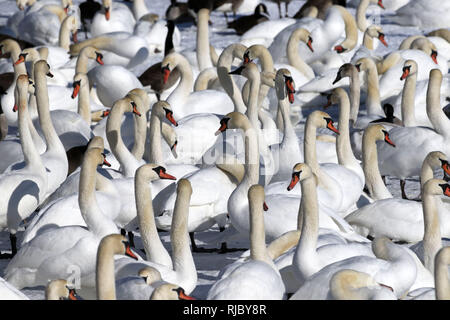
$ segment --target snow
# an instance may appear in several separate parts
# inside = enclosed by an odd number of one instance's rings
[[[199,299],[205,299],[209,289],[217,279],[220,270],[237,259],[243,251],[237,251],[225,254],[211,253],[194,253],[194,259],[197,267],[198,281],[196,289],[190,294]],[[373,13],[382,15],[376,15],[374,21],[381,22],[389,47],[379,46],[373,54],[382,56],[397,48],[405,37],[415,34],[425,34],[433,29],[422,29],[412,26],[400,26],[389,22],[394,12],[390,10],[381,11],[371,6],[369,10],[369,16]],[[213,23],[210,27],[210,42],[219,52],[231,43],[240,41],[240,37],[235,34],[233,30],[226,28],[226,21],[222,12],[212,12],[211,19]],[[195,50],[196,40],[196,25],[182,24],[177,26],[181,33],[181,51],[187,52]],[[18,11],[14,0],[0,0],[0,26],[5,25],[8,18]],[[218,235],[219,231],[216,226],[208,231],[196,234],[197,246],[220,247],[220,244],[208,243],[208,239],[212,239]],[[162,18],[169,4],[169,0],[146,0],[147,7]],[[419,183],[418,176],[407,180],[407,192],[410,198],[416,198],[419,194]],[[21,291],[33,299],[44,299],[44,287],[37,288],[28,288]],[[389,189],[395,197],[401,197],[398,179],[387,177],[386,182]],[[10,250],[9,233],[3,230],[0,234],[0,248],[2,252]],[[262,0],[267,6],[271,17],[274,19],[278,18],[278,9],[276,3],[266,0]],[[233,248],[239,247],[249,248],[248,241],[244,239],[238,239],[228,243],[228,247]],[[306,1],[293,0],[289,5],[289,12],[292,16]],[[170,250],[169,232],[161,232],[161,237],[166,248]],[[138,254],[143,246],[138,232],[136,233],[135,241]],[[148,61],[132,71],[136,74],[140,74],[150,64]],[[0,260],[0,276],[3,276],[3,271],[10,260]],[[0,72],[7,71],[10,65],[4,61],[0,61]],[[332,107],[327,110],[337,120],[337,107]],[[303,123],[297,126],[297,131],[303,131]],[[79,33],[79,41],[84,40],[84,33]],[[351,13],[355,15],[355,8],[347,8]],[[23,232],[18,231],[19,243]],[[74,4],[79,4],[82,0],[74,0]]]

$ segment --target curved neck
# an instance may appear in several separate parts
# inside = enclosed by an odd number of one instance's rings
[[[234,105],[235,111],[242,113],[246,113],[246,107],[243,101],[241,92],[235,83],[233,79],[229,74],[232,62],[235,57],[242,57],[247,49],[244,45],[236,43],[231,45],[224,49],[224,50],[220,56],[217,65],[217,74],[220,82],[223,87],[232,100]]]
[[[299,43],[302,38],[306,36],[303,29],[298,29],[292,33],[288,41],[287,48],[287,57],[290,65],[294,66],[298,70],[303,74],[310,80],[315,77],[314,72],[310,66],[306,63],[304,61],[300,56],[298,48]]]
[[[162,151],[161,138],[162,121],[157,114],[153,112],[151,113],[150,122],[149,136],[150,144],[150,152],[149,163],[154,163],[164,165],[164,159]]]
[[[346,37],[345,39],[340,45],[348,51],[352,50],[356,46],[358,39],[358,32],[357,25],[355,19],[352,14],[350,14],[348,10],[347,10],[343,7],[339,6],[335,6],[339,10],[344,21],[345,27],[345,33]]]
[[[285,143],[289,139],[293,139],[297,140],[294,128],[292,125],[290,117],[289,106],[288,96],[283,92],[284,97],[280,98],[280,96],[278,102],[278,107],[281,113],[283,122],[283,134],[284,132],[283,138],[281,144]]]
[[[253,47],[254,55],[259,58],[260,63],[262,72],[274,72],[274,66],[273,59],[268,49],[265,47],[261,45],[257,45]],[[258,97],[257,105],[260,106],[267,95],[270,89],[268,85],[260,83],[260,87]]]
[[[56,132],[52,122],[49,107],[49,101],[47,83],[46,74],[37,68],[35,68],[35,83],[36,101],[38,109],[39,119],[40,125],[44,135],[47,144],[47,148],[46,152],[56,152],[65,154],[65,150],[63,145]]]
[[[316,250],[319,228],[319,217],[317,201],[317,191],[314,176],[312,176],[301,181],[303,214],[303,222],[301,226],[301,235],[294,256],[294,264],[300,273],[302,278],[306,278],[315,273],[320,267]]]
[[[130,152],[136,160],[142,160],[145,150],[145,142],[147,138],[147,118],[148,110],[141,101],[140,99],[134,99],[136,104],[138,112],[140,112],[141,116],[134,115],[134,141],[133,146]]]
[[[368,115],[385,115],[381,107],[380,99],[379,84],[378,74],[375,63],[371,60],[367,58],[367,82],[368,88],[366,102],[366,109]]]
[[[373,44],[373,37],[368,34],[367,29],[364,33],[363,40],[363,46],[365,46],[368,50],[372,50],[374,49]]]
[[[350,133],[349,125],[350,103],[349,98],[346,92],[343,90],[339,92],[339,130],[340,134],[336,137],[336,150],[339,164],[349,168],[355,167],[355,166],[359,167],[359,163],[355,157],[351,148]]]
[[[413,72],[415,73],[409,75],[405,80],[404,88],[402,92],[401,109],[401,114],[402,118],[403,126],[407,127],[411,127],[416,126],[415,109],[415,96],[417,76],[417,72]]]
[[[215,68],[207,68],[200,72],[195,81],[194,86],[194,91],[198,91],[207,90],[210,86],[213,81],[217,79],[217,72]]]
[[[436,196],[428,194],[423,191],[422,193],[423,205],[424,228],[423,247],[423,261],[424,265],[430,272],[434,273],[434,266],[435,258],[436,254],[442,246],[438,207],[437,201],[441,201]]]
[[[356,15],[356,21],[358,29],[362,32],[365,32],[369,24],[367,21],[366,16],[366,12],[370,2],[370,0],[361,0],[361,1],[357,8]]]
[[[209,28],[208,24],[209,20],[209,10],[204,8],[200,9],[197,15],[197,48],[196,52],[199,71],[203,71],[204,69],[213,67],[209,51],[210,51],[209,42]]]
[[[423,188],[425,183],[429,180],[434,178],[434,174],[433,169],[429,162],[427,161],[428,157],[426,157],[422,164],[420,177],[421,191]]]
[[[190,93],[193,88],[193,75],[191,67],[188,61],[184,57],[180,55],[180,57],[176,61],[176,65],[172,67],[172,70],[178,68],[180,75],[180,80],[177,87],[173,91],[167,99],[168,103],[172,104],[172,100],[186,101]]]
[[[253,199],[249,199],[249,208],[250,230],[250,255],[251,259],[265,262],[273,265],[273,262],[270,258],[267,253],[265,239],[265,231],[263,214],[262,209],[263,205],[262,204],[263,201],[254,201]]]
[[[365,179],[366,185],[369,191],[370,196],[375,200],[379,200],[393,197],[386,187],[382,180],[378,165],[378,159],[376,143],[375,139],[368,134],[364,134],[363,137],[362,153],[363,155],[363,168]]]
[[[149,12],[149,10],[146,5],[144,0],[134,0],[133,3],[132,10],[135,18],[137,22],[141,17]]]
[[[432,69],[430,73],[430,77],[427,91],[426,104],[426,109],[428,117],[434,128],[436,132],[443,136],[447,139],[450,137],[450,121],[445,114],[441,108],[440,101],[440,95],[442,80],[442,74],[439,69]]]
[[[138,222],[142,240],[147,258],[146,260],[152,262],[160,264],[172,268],[172,263],[171,258],[167,251],[164,247],[159,237],[155,221],[152,201],[152,197],[150,183],[152,180],[148,171],[154,171],[150,168],[142,167],[136,172],[135,181],[135,196]]]
[[[81,214],[91,232],[92,232],[97,236],[101,238],[112,233],[117,233],[117,228],[114,222],[112,221],[103,214],[97,202],[95,190],[97,171],[97,165],[93,158],[85,155],[80,173],[79,189],[78,202]]]
[[[258,137],[257,133],[253,127],[247,127],[242,128],[244,132],[245,154],[245,165],[244,163],[245,172],[244,177],[240,184],[244,186],[250,186],[258,183],[259,177],[259,156]]]
[[[106,134],[109,144],[114,155],[120,163],[122,173],[127,177],[132,177],[135,175],[136,165],[137,160],[131,153],[125,145],[122,139],[121,132],[121,128],[122,118],[125,112],[131,112],[131,105],[129,99],[123,99],[116,102],[113,106],[107,120],[106,129]]]
[[[44,169],[43,163],[34,143],[30,132],[29,125],[31,123],[31,119],[28,112],[28,108],[27,97],[28,95],[27,88],[22,88],[18,87],[19,92],[18,119],[19,132],[22,151],[23,153],[26,166],[40,167],[43,171]]]
[[[258,122],[258,109],[259,104],[258,104],[261,80],[260,82],[260,73],[257,69],[253,70],[251,78],[249,78],[250,84],[250,96],[246,114],[253,127],[254,127],[256,131],[259,127]]]

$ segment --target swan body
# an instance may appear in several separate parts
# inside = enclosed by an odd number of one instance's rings
[[[111,0],[103,0],[103,9],[106,11],[96,13],[92,21],[90,28],[90,32],[93,37],[106,33],[111,32],[120,31],[122,32],[133,33],[134,28],[136,21],[133,14],[127,6],[121,3],[115,2]]]

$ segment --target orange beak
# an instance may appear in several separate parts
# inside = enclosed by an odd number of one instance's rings
[[[288,191],[291,191],[299,181],[300,180],[298,175],[295,172],[292,177],[291,181],[288,187],[287,188]]]
[[[13,112],[17,112],[18,110],[18,105],[16,104],[14,104],[13,108]]]
[[[110,19],[110,11],[109,7],[107,8],[105,8],[105,17],[108,22]]]
[[[381,33],[380,34],[378,38],[381,43],[383,43],[384,46],[388,47],[388,45],[385,39],[385,35]]]
[[[69,294],[68,299],[71,300],[78,300],[78,298],[77,297],[74,289],[70,289],[69,292]]]
[[[448,162],[447,162],[442,165],[442,169],[444,170],[447,175],[450,175],[450,168]]]
[[[178,124],[175,120],[173,116],[173,113],[171,111],[167,111],[169,112],[166,112],[166,117],[174,126],[178,126]]]
[[[444,192],[444,196],[445,194],[446,196],[450,197],[450,188],[448,187],[447,187]]]
[[[227,129],[227,125],[226,122],[222,122],[224,123],[221,123],[221,127],[217,130],[215,134],[216,136],[223,132]]]
[[[69,9],[69,5],[64,8],[64,12],[67,14]]]
[[[159,177],[162,179],[176,180],[176,177],[173,176],[169,174],[164,172],[161,170],[159,174]]]
[[[436,50],[435,52],[433,49],[431,56],[431,57],[435,63],[436,64],[438,64],[437,58],[438,54]]]
[[[312,51],[310,52],[314,52],[314,50],[312,46],[312,44],[313,40],[310,36],[307,43],[308,48]]]
[[[337,128],[335,128],[332,122],[333,121],[329,121],[327,125],[327,128],[339,135],[340,133]]]
[[[196,300],[196,299],[188,295],[187,295],[182,291],[180,291],[179,294],[179,299],[182,300]]]
[[[268,211],[269,207],[267,205],[265,201],[264,201],[263,205],[263,209],[264,211]]]
[[[383,6],[382,0],[379,0],[378,2],[378,6],[379,6],[383,9],[385,9],[384,4]]]
[[[403,71],[403,73],[400,79],[401,80],[403,80],[407,78],[410,72],[410,69],[409,68],[405,68]]]
[[[345,51],[347,49],[345,49],[340,45],[336,46],[335,45],[334,49],[337,53],[341,53]]]
[[[104,63],[102,59],[102,56],[99,54],[97,54],[96,60],[100,65],[104,65]]]
[[[75,85],[73,89],[72,98],[72,99],[76,98],[78,94],[80,89],[80,85],[78,83],[76,84]]]
[[[386,131],[385,134],[385,141],[390,145],[394,147],[396,147],[395,143],[391,140],[388,133]]]
[[[126,250],[125,254],[130,257],[136,260],[138,260],[137,256],[132,252],[130,247],[128,243],[126,246]]]
[[[111,167],[111,164],[105,159],[104,158],[103,164],[109,167]]]
[[[243,64],[245,65],[251,62],[251,59],[249,58],[248,53],[245,53],[243,57]]]
[[[17,65],[23,62],[25,62],[25,58],[24,55],[20,54],[18,60],[13,64],[16,65]]]
[[[141,114],[137,109],[137,106],[132,100],[131,104],[133,107],[133,113],[139,116],[140,118]]]
[[[293,81],[290,79],[286,79],[286,80],[285,84],[287,89],[289,101],[291,104],[293,103],[295,98],[294,97],[295,90],[294,88]]]
[[[102,117],[105,117],[109,115],[110,111],[111,110],[105,110],[104,112],[103,110]]]
[[[169,78],[170,74],[170,69],[168,67],[164,67],[163,70],[163,84],[166,84]]]

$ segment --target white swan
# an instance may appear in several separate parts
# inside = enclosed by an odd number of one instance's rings
[[[144,267],[150,266],[156,268],[161,274],[162,279],[166,281],[180,286],[185,289],[186,293],[189,294],[193,291],[197,284],[197,275],[196,268],[189,245],[187,228],[188,208],[192,189],[188,180],[184,179],[179,179],[177,186],[178,197],[175,205],[174,216],[170,233],[172,249],[171,254],[173,268],[147,261],[142,261],[134,263],[129,263],[129,261],[122,259],[115,260],[116,275],[116,279],[120,279],[130,275],[135,274]]]
[[[24,75],[20,75],[17,80],[19,99],[19,126],[20,140],[26,165],[22,168],[0,176],[0,185],[3,190],[0,205],[0,213],[2,229],[8,228],[10,235],[10,239],[13,256],[17,250],[16,243],[16,233],[21,221],[31,215],[43,201],[47,191],[47,173],[42,160],[33,143],[28,126],[29,120],[29,115],[27,111],[28,76]]]
[[[415,1],[411,1],[402,7],[396,10],[396,15],[391,17],[390,20],[401,25],[414,25],[423,28],[448,28],[450,25],[444,13],[450,9],[450,4],[446,2],[442,3],[436,0],[427,1],[423,0],[419,0]]]
[[[428,84],[426,109],[430,122],[433,124],[434,130],[427,127],[395,127],[389,131],[390,136],[395,142],[397,147],[395,151],[388,149],[382,145],[378,148],[380,171],[383,176],[387,174],[399,177],[402,189],[404,189],[405,179],[408,177],[419,174],[424,159],[429,152],[439,150],[448,153],[447,143],[449,138],[450,121],[442,110],[440,104],[440,90],[442,79],[442,74],[439,69],[434,69],[430,71],[430,79]]]
[[[63,279],[59,279],[57,280],[53,280],[48,283],[45,290],[45,300],[78,300],[81,298],[77,294],[75,288],[71,288],[67,281]]]
[[[445,218],[444,208],[436,196],[436,192],[430,185],[426,191],[422,186],[422,198],[424,203],[409,200],[392,198],[381,199],[365,206],[349,214],[345,219],[362,235],[379,236],[385,236],[398,241],[416,242],[421,240],[424,235],[424,214],[428,215],[427,208],[433,206],[441,218],[441,230],[444,236],[449,236],[446,226],[449,220]],[[423,185],[427,182],[426,178],[432,178],[432,169],[442,166],[448,169],[446,165],[447,158],[442,152],[432,152],[426,158],[422,167],[422,171]]]
[[[283,299],[285,292],[285,287],[278,270],[273,263],[272,259],[268,256],[266,248],[264,230],[265,226],[263,209],[264,199],[264,190],[262,186],[258,185],[252,185],[248,191],[249,214],[250,236],[250,259],[244,262],[232,264],[217,282],[212,286],[208,292],[207,300],[251,299],[278,300]]]
[[[132,12],[130,10],[126,5],[112,0],[102,0],[102,12],[97,12],[94,17],[91,24],[90,28],[90,32],[93,37],[109,32],[120,31],[124,32],[133,33],[134,26],[136,22]]]
[[[118,232],[116,225],[104,215],[96,200],[95,188],[96,167],[106,162],[101,148],[92,148],[85,153],[80,180],[79,206],[87,227],[75,226],[68,226],[52,229],[40,234],[24,245],[10,262],[5,271],[5,279],[18,288],[40,285],[45,285],[49,280],[67,277],[76,265],[80,272],[81,284],[88,294],[95,286],[95,265],[97,248],[101,239],[106,235]]]
[[[180,53],[172,53],[167,55],[162,62],[162,69],[164,78],[164,82],[166,82],[172,69],[177,68],[180,72],[180,81],[177,86],[172,92],[166,100],[171,106],[175,114],[177,114],[180,119],[190,114],[203,113],[214,113],[224,115],[233,110],[233,103],[225,93],[214,90],[207,90],[196,92],[191,92],[193,88],[193,81],[192,70],[187,60]]]

